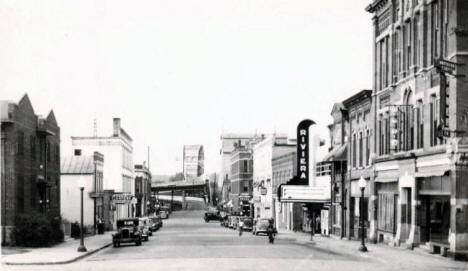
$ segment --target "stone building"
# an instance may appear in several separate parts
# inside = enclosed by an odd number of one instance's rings
[[[52,110],[45,118],[35,113],[28,95],[24,95],[18,103],[7,101],[0,101],[1,139],[1,200],[2,244],[14,244],[14,240],[10,240],[10,234],[15,226],[15,215],[39,213],[51,215],[60,219],[60,130]]]
[[[468,257],[468,170],[466,156],[468,149],[466,134],[468,127],[467,57],[468,37],[468,2],[461,0],[424,0],[402,1],[374,0],[365,10],[373,14],[374,80],[373,91],[374,101],[372,110],[375,114],[374,141],[376,181],[377,185],[371,193],[371,198],[375,198],[376,213],[376,226],[370,233],[371,240],[388,242],[399,245],[426,247],[437,253],[448,254],[456,258]]]
[[[203,175],[204,171],[204,150],[202,145],[184,145],[183,150],[183,173],[185,181],[192,181]]]

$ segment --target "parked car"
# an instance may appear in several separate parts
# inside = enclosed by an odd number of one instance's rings
[[[112,241],[114,247],[119,247],[121,243],[130,243],[135,242],[137,246],[141,245],[142,238],[139,226],[140,219],[136,218],[125,218],[123,219],[118,219],[116,225],[117,223],[117,232],[112,235]]]
[[[206,213],[205,211],[204,218],[205,222],[209,222],[211,220],[220,220],[220,218],[219,211],[218,211],[215,209],[209,209]]]
[[[167,219],[169,218],[169,214],[168,211],[164,210],[161,210],[159,214],[162,219]]]
[[[267,234],[269,232],[267,232],[269,224],[269,219],[267,218],[263,218],[256,220],[254,223],[252,233],[255,235],[257,235],[261,233]]]
[[[148,217],[140,217],[139,220],[140,220],[140,224],[139,224],[141,235],[143,240],[148,241],[150,235],[151,237],[152,233],[150,229],[150,221]]]
[[[245,231],[252,231],[253,229],[253,219],[250,217],[243,217],[241,218],[243,222],[242,230]]]
[[[162,220],[160,216],[154,216],[150,217],[150,229],[153,233],[154,232],[160,229],[163,225],[163,224]]]

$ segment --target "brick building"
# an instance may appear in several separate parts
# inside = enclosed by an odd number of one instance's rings
[[[349,238],[360,238],[360,221],[361,215],[364,222],[372,228],[374,227],[374,219],[373,202],[374,198],[370,197],[370,192],[374,183],[374,173],[371,161],[371,151],[373,144],[372,136],[374,129],[374,120],[372,112],[372,90],[362,90],[344,101],[342,103],[345,109],[343,118],[347,119],[345,129],[346,129],[348,150],[347,155],[347,163],[348,169],[345,184],[345,204],[346,208],[345,217],[345,236]],[[367,181],[367,185],[364,191],[364,196],[363,198],[357,181],[362,177]],[[362,203],[362,211],[360,208]]]
[[[375,0],[365,9],[373,14],[374,80],[373,91],[374,101],[372,110],[375,114],[374,137],[376,184],[370,196],[376,199],[374,203],[376,220],[376,225],[370,233],[371,240],[388,242],[398,245],[403,244],[409,247],[424,246],[437,253],[448,254],[456,258],[467,257],[468,245],[468,164],[465,158],[468,147],[466,136],[468,128],[467,56],[468,38],[468,2],[461,0],[424,0],[402,1]]]
[[[24,95],[18,103],[7,101],[0,101],[1,137],[1,200],[2,244],[14,244],[14,240],[10,240],[10,233],[15,226],[15,216],[21,214],[44,213],[60,218],[60,130],[52,110],[45,118],[35,114],[28,95]]]
[[[241,144],[240,141],[236,144],[231,156],[231,175],[229,196],[233,206],[232,208],[233,212],[239,213],[241,212],[245,215],[250,216],[252,215],[251,208],[252,191],[253,189],[252,185],[253,179],[253,163],[252,150],[246,146]]]
[[[152,175],[149,169],[146,165],[146,163],[141,164],[137,164],[134,166],[135,176],[135,197],[137,201],[135,208],[135,216],[139,217],[142,216],[148,216],[150,209],[151,189]]]

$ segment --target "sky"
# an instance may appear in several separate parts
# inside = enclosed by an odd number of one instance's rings
[[[27,92],[37,113],[45,115],[52,109],[61,128],[61,155],[71,155],[71,136],[91,136],[96,118],[98,136],[112,135],[112,118],[120,117],[124,128],[134,140],[134,163],[141,163],[147,159],[147,147],[150,146],[150,164],[152,173],[171,174],[182,171],[182,152],[184,144],[203,144],[205,151],[205,173],[218,171],[221,163],[219,153],[221,133],[286,133],[294,138],[296,126],[301,119],[310,118],[317,123],[316,130],[328,142],[327,126],[332,120],[330,114],[333,104],[342,101],[360,90],[372,88],[372,18],[364,9],[372,0],[203,0],[132,0],[28,1],[0,0],[0,100],[8,99],[17,101]]]

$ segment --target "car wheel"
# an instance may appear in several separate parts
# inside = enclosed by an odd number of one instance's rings
[[[149,233],[149,236],[152,236],[153,234],[153,232],[151,230]]]
[[[149,238],[148,235],[145,239],[145,241],[149,241]]]
[[[120,247],[120,242],[117,242],[117,247]]]
[[[116,248],[117,247],[117,243],[115,242],[113,242],[113,247]]]
[[[141,243],[141,239],[140,239],[136,241],[136,245],[139,246],[140,246],[142,242]]]

